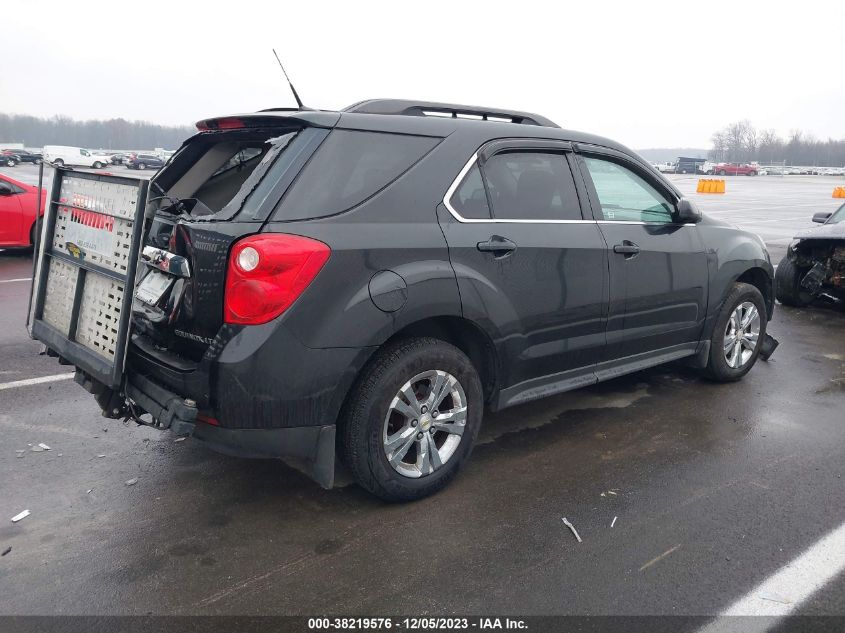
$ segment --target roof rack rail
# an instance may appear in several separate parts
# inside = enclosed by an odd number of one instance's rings
[[[453,104],[395,99],[373,99],[359,102],[347,107],[342,111],[356,113],[419,116],[429,116],[481,120],[533,125],[558,128],[557,124],[542,116],[526,112]]]

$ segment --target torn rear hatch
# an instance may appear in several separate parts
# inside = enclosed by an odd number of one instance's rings
[[[239,238],[259,231],[301,168],[329,132],[325,128],[301,126],[298,117],[269,117],[274,126],[267,127],[266,117],[256,117],[251,122],[261,122],[260,127],[242,126],[239,119],[231,118],[200,122],[199,127],[210,130],[191,138],[174,158],[171,164],[151,183],[148,213],[153,215],[143,249],[144,276],[139,283],[132,309],[134,330],[138,335],[147,337],[153,347],[196,363],[201,359],[223,326],[223,307],[226,266],[230,246]]]

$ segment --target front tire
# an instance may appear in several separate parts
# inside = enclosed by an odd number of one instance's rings
[[[142,163],[139,163],[137,167],[138,167],[139,170],[145,170],[146,168],[146,164]]]
[[[363,372],[344,407],[339,423],[338,448],[341,456],[360,486],[384,500],[394,502],[420,499],[441,490],[454,478],[470,454],[481,424],[483,409],[482,387],[477,372],[465,354],[445,341],[429,338],[416,338],[403,341],[379,351]]]
[[[775,291],[777,300],[785,305],[793,307],[803,307],[810,304],[814,300],[812,296],[801,288],[800,282],[807,270],[799,268],[788,256],[784,256],[778,265],[775,276]]]
[[[718,175],[722,176],[726,176],[727,174],[727,172],[723,170],[722,170],[718,172]]]
[[[763,296],[757,288],[749,284],[736,282],[724,302],[716,321],[712,335],[708,364],[705,370],[707,377],[719,382],[732,382],[741,379],[755,364],[759,355],[762,342],[766,336],[767,314]]]
[[[93,168],[96,169],[100,169],[104,167],[103,163],[96,161],[95,163],[94,161]]]
[[[61,159],[56,159],[53,163],[53,165],[60,168],[64,166],[64,161]]]

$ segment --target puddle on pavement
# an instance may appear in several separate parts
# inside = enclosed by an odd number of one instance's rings
[[[628,391],[594,392],[581,390],[569,392],[502,411],[495,414],[488,414],[485,418],[476,445],[483,445],[492,442],[505,435],[531,429],[539,428],[552,423],[565,413],[573,411],[597,409],[624,409],[649,396],[649,385],[645,383],[637,383],[633,389]]]

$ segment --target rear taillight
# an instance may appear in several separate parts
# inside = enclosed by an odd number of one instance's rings
[[[331,249],[322,242],[300,236],[284,234],[261,234],[243,238],[234,245],[230,252],[225,286],[224,321],[231,324],[255,325],[268,322],[283,313],[302,293],[314,279],[330,256]]]

